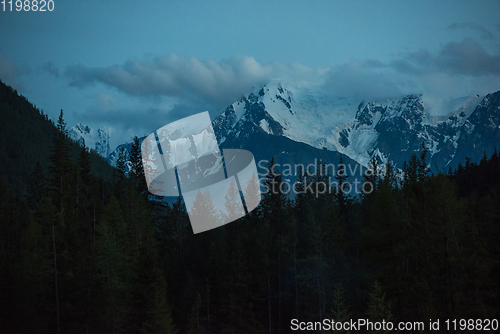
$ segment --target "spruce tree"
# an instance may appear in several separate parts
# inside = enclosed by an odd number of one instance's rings
[[[41,199],[37,216],[29,215],[29,224],[22,232],[20,240],[20,247],[21,253],[19,265],[21,274],[18,283],[19,289],[17,299],[22,306],[21,311],[25,319],[24,324],[27,332],[42,332],[47,331],[50,327],[51,320],[55,318],[52,313],[54,302],[51,286],[53,285],[52,258],[47,255],[51,253],[51,245],[45,220],[47,205],[50,205],[46,199]]]
[[[126,321],[131,311],[130,307],[131,301],[129,297],[131,287],[132,273],[132,253],[130,240],[133,236],[128,235],[128,229],[119,204],[117,198],[112,197],[105,209],[103,215],[98,224],[96,230],[97,235],[96,244],[96,262],[97,272],[96,277],[99,283],[98,289],[101,300],[101,308],[100,317],[106,329],[111,332],[117,332],[124,331],[129,324]]]
[[[142,161],[141,147],[139,138],[135,135],[133,142],[130,154],[131,172],[130,170],[131,177],[135,182],[139,193],[148,194],[147,186],[145,176],[144,169]]]
[[[124,148],[121,148],[117,161],[117,169],[119,172],[121,176],[125,175],[126,169],[126,161],[125,152]]]
[[[334,289],[333,296],[333,303],[329,318],[335,321],[341,323],[348,322],[352,319],[351,313],[349,310],[349,306],[347,305],[345,288],[341,282],[337,282]],[[350,333],[350,331],[341,331],[333,330],[328,333]]]
[[[221,215],[215,208],[210,194],[208,190],[204,191],[199,189],[196,195],[195,199],[191,208],[188,208],[189,217],[192,222],[197,222],[199,223],[204,221],[214,223],[218,223],[222,222]]]
[[[258,208],[256,207],[260,204],[261,198],[260,189],[260,185],[259,180],[257,175],[253,174],[249,182],[248,183],[247,187],[244,191],[244,197],[246,206],[248,211],[253,213],[254,215],[258,213]]]
[[[369,294],[368,305],[367,309],[366,314],[368,318],[371,322],[383,322],[381,321],[389,322],[393,322],[393,317],[391,309],[391,305],[386,299],[385,294],[382,290],[382,288],[378,281],[374,281]],[[375,333],[386,333],[390,332],[389,330],[383,331],[385,330],[372,330],[368,332]]]
[[[225,223],[233,221],[245,215],[244,209],[242,205],[241,197],[234,180],[232,180],[229,187],[227,194],[225,196],[225,208],[227,213],[223,213],[225,219]]]
[[[66,145],[67,135],[66,125],[63,118],[63,111],[61,110],[58,122],[57,123],[57,130],[54,135],[54,139],[51,151],[49,173],[50,173],[49,184],[50,197],[52,198],[54,204],[61,213],[63,211],[64,201],[69,197],[69,173],[71,169],[71,164],[69,158],[69,152]]]
[[[268,165],[268,172],[264,184],[265,192],[261,203],[263,223],[264,223],[263,229],[267,229],[268,234],[265,240],[266,253],[265,251],[266,262],[268,269],[268,311],[269,323],[272,329],[272,323],[276,322],[279,331],[282,320],[282,308],[283,304],[282,295],[284,262],[283,259],[283,239],[285,228],[285,221],[289,205],[288,194],[290,185],[283,182],[281,174],[275,164],[274,158],[272,158]],[[277,315],[273,321],[273,303]],[[274,265],[278,269],[275,271],[271,269]]]

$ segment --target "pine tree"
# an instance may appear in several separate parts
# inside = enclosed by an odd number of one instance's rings
[[[430,171],[427,165],[427,160],[426,162],[427,157],[428,149],[426,148],[424,143],[422,143],[422,149],[420,153],[420,159],[418,162],[418,170],[417,168],[418,175],[418,179],[419,181],[423,181],[427,179],[429,177]]]
[[[233,221],[241,217],[245,214],[241,199],[240,194],[237,188],[236,189],[236,184],[234,180],[232,180],[229,187],[227,194],[225,196],[225,208],[227,213],[222,213],[225,218],[225,223]]]
[[[76,256],[74,242],[77,235],[74,224],[68,223],[74,220],[75,200],[75,183],[71,173],[74,169],[69,158],[69,151],[67,145],[67,132],[62,109],[57,124],[50,160],[48,190],[48,195],[52,203],[52,207],[47,206],[46,221],[51,238],[51,249],[53,262],[56,318],[56,328],[58,332],[68,330],[64,327],[65,317],[70,317],[75,310],[73,303],[75,295],[74,285],[75,277],[72,270],[73,260]]]
[[[130,154],[130,159],[131,167],[130,174],[131,178],[135,181],[139,193],[148,194],[147,187],[142,159],[140,140],[137,136],[134,136],[133,142]]]
[[[17,274],[15,268],[19,246],[17,236],[19,229],[19,220],[17,216],[14,201],[4,179],[3,175],[0,175],[0,264],[0,325],[9,333],[16,333],[16,328],[20,320],[17,313],[13,307],[16,303],[16,297],[15,290]]]
[[[138,251],[134,256],[133,280],[130,291],[132,299],[131,302],[132,308],[129,316],[131,320],[131,328],[135,328],[139,333],[162,333],[171,334],[176,332],[173,324],[170,305],[167,300],[167,289],[165,277],[158,257],[158,250],[153,228],[150,223],[150,219],[145,216],[134,223],[139,224],[138,245]],[[141,204],[141,200],[137,208],[139,214],[138,219],[142,211],[146,213],[145,203]]]
[[[369,213],[369,219],[364,225],[362,232],[362,237],[364,249],[364,255],[363,257],[373,276],[380,280],[386,286],[390,287],[390,297],[396,299],[398,316],[401,308],[402,290],[401,284],[403,273],[400,264],[405,262],[406,250],[405,243],[407,243],[409,238],[405,230],[405,225],[400,217],[399,210],[397,203],[397,189],[392,183],[393,178],[392,173],[392,168],[389,166],[383,179],[379,181],[378,192],[371,197]]]
[[[89,186],[90,186],[91,180],[91,173],[90,158],[90,154],[88,148],[84,146],[81,150],[80,153],[78,161],[79,173],[81,179],[84,185]]]
[[[375,281],[372,286],[369,294],[368,307],[366,313],[368,319],[372,322],[383,322],[381,321],[390,322],[394,319],[391,311],[391,307],[390,303],[386,300],[385,293],[383,293],[382,289],[379,283]],[[382,330],[378,331],[374,330],[368,332],[375,333],[388,333],[388,330],[384,331]]]
[[[124,177],[126,170],[126,164],[125,151],[123,147],[122,147],[120,151],[119,156],[117,160],[117,169],[122,177],[123,175]]]
[[[102,308],[101,317],[107,329],[111,332],[119,332],[124,330],[127,325],[126,319],[130,312],[130,302],[129,298],[132,270],[130,243],[130,237],[127,233],[127,226],[117,199],[113,196],[105,209],[102,217],[96,228],[97,237],[96,242],[97,262],[96,260],[97,272],[96,277],[100,283],[99,289],[102,300]]]
[[[349,307],[346,303],[346,296],[345,289],[342,283],[339,282],[335,284],[333,296],[333,305],[330,314],[329,318],[335,321],[340,323],[349,322],[352,317],[350,312]],[[336,333],[340,332],[345,333],[350,333],[350,331],[341,331],[333,330],[328,333]]]
[[[62,108],[56,125],[59,132],[66,137],[68,134],[66,127],[66,123],[64,120],[64,116]]]
[[[91,173],[90,160],[90,155],[87,148],[83,147],[80,153],[76,170],[76,217],[75,221],[79,223],[78,229],[79,229],[78,233],[86,233],[83,235],[87,238],[90,234],[89,213],[89,207],[91,200],[91,194],[93,186],[93,181]]]
[[[244,196],[245,202],[248,212],[257,212],[257,210],[255,210],[259,204],[261,200],[261,196],[259,186],[260,186],[259,181],[257,177],[257,175],[253,174],[245,190]]]
[[[252,294],[250,281],[251,275],[247,261],[248,260],[244,253],[243,246],[239,238],[235,242],[231,264],[231,280],[229,283],[228,303],[227,307],[228,317],[228,323],[224,325],[222,333],[247,333],[259,331],[259,324],[257,321],[253,305],[251,301]]]
[[[283,245],[284,225],[289,205],[287,194],[282,179],[282,175],[276,168],[274,159],[273,157],[268,165],[268,172],[264,184],[265,191],[261,204],[263,221],[264,225],[262,228],[268,230],[268,234],[264,241],[266,249],[265,254],[266,263],[268,268],[268,314],[270,330],[272,330],[272,322],[276,321],[279,332],[282,320],[282,289],[283,285],[282,278],[284,268],[283,261]],[[273,304],[276,304],[277,318],[273,320]],[[274,265],[278,270],[275,274],[271,269]],[[276,290],[273,289],[274,285]]]
[[[67,134],[66,126],[63,117],[63,111],[61,110],[58,122],[57,123],[57,130],[54,137],[54,141],[50,158],[51,163],[49,169],[50,176],[49,183],[50,196],[54,203],[61,213],[63,211],[64,201],[67,199],[69,190],[69,173],[71,168],[71,164],[69,158],[69,152],[66,146]]]
[[[210,226],[221,225],[223,222],[220,215],[216,210],[213,204],[212,199],[210,194],[207,190],[203,192],[199,189],[197,193],[194,201],[192,207],[188,209],[189,216],[192,224],[209,224]]]
[[[52,266],[50,255],[51,251],[50,239],[47,233],[47,224],[44,222],[48,201],[44,199],[40,202],[40,206],[39,214],[36,218],[30,215],[29,220],[29,224],[22,233],[20,240],[20,246],[21,254],[19,263],[20,267],[20,275],[18,283],[19,288],[17,300],[22,306],[21,311],[25,319],[24,323],[27,332],[43,332],[49,329],[50,320],[54,319],[52,312],[52,305],[54,300],[51,287],[53,285]]]

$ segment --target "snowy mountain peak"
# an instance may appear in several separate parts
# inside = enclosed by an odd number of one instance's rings
[[[488,95],[484,99],[477,95],[437,102],[421,94],[413,94],[402,97],[380,101],[362,101],[328,95],[319,90],[303,87],[284,86],[280,80],[273,80],[265,86],[241,98],[230,106],[213,122],[218,141],[222,144],[227,141],[242,148],[253,133],[263,133],[268,135],[285,137],[293,141],[308,144],[314,148],[340,152],[366,167],[373,156],[383,163],[391,161],[401,168],[404,161],[408,161],[413,153],[420,151],[423,143],[429,150],[429,163],[435,163],[442,168],[449,165],[456,155],[461,137],[470,136],[476,125],[493,129],[498,126],[500,112],[496,110],[495,116],[489,114],[499,102],[495,99],[498,93]]]
[[[321,89],[305,85],[288,85],[276,79],[249,93],[228,106],[212,123],[217,140],[221,148],[239,148],[251,150],[256,158],[267,159],[274,157],[281,163],[311,163],[316,157],[338,164],[338,157],[343,153],[345,160],[367,167],[373,157],[383,164],[390,161],[397,168],[402,168],[404,161],[410,161],[412,154],[420,152],[423,143],[428,150],[427,161],[432,169],[447,170],[448,166],[455,168],[468,157],[478,162],[485,152],[492,154],[495,148],[500,147],[500,91],[482,97],[475,95],[449,100],[436,100],[422,94],[413,94],[397,98],[374,101],[365,101],[325,94]],[[108,156],[108,161],[115,166],[119,154],[123,148],[127,160],[131,142],[120,146]],[[80,132],[85,132],[85,126],[79,126]]]
[[[69,129],[68,134],[70,138],[82,145],[94,150],[103,157],[107,158],[110,152],[109,141],[109,135],[107,131],[102,127],[96,130],[89,127],[89,126],[80,123]]]

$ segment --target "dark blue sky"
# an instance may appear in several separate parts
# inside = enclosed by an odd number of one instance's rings
[[[145,134],[180,117],[206,110],[214,117],[237,98],[273,78],[321,84],[322,89],[335,95],[351,95],[373,99],[408,93],[424,93],[430,101],[474,94],[486,94],[500,89],[500,1],[247,1],[140,1],[119,0],[83,1],[54,1],[54,12],[20,12],[0,11],[0,79],[14,87],[55,120],[61,108],[65,110],[68,125],[84,122],[92,127],[105,126],[111,130],[113,146],[136,135]]]

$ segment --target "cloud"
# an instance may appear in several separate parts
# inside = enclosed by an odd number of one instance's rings
[[[439,54],[436,58],[436,64],[445,68],[447,68],[453,72],[472,76],[493,75],[500,75],[500,54],[492,55],[486,52],[484,48],[476,42],[470,38],[458,43],[451,42],[445,45]]]
[[[24,90],[24,85],[18,81],[19,78],[22,73],[22,71],[17,68],[0,50],[0,79],[6,84],[20,90]]]
[[[346,64],[334,67],[329,71],[323,84],[323,88],[327,93],[337,96],[362,100],[378,100],[397,97],[405,94],[403,89],[404,83],[399,81],[402,79],[396,75],[397,73],[387,65],[377,61],[372,60],[366,61],[352,60]]]
[[[322,83],[324,89],[332,94],[370,99],[379,99],[409,93],[416,93],[414,89],[426,90],[423,86],[429,83],[428,78],[437,73],[463,81],[473,77],[500,76],[500,54],[492,54],[470,37],[459,42],[452,42],[445,44],[436,52],[421,50],[404,54],[386,63],[375,60],[352,60],[345,64],[325,69],[312,69],[297,63],[287,65],[280,63],[261,64],[250,56],[235,56],[218,61],[211,59],[201,61],[193,57],[188,58],[175,55],[158,56],[141,59],[129,59],[124,63],[101,67],[90,67],[79,64],[66,68],[65,75],[69,78],[71,86],[83,88],[97,84],[102,84],[132,97],[160,98],[169,97],[178,98],[179,105],[187,103],[198,108],[204,105],[218,111],[223,109],[242,95],[262,86],[273,78],[278,78],[286,82],[307,82]],[[449,29],[460,29],[465,26],[480,29],[479,25],[464,23],[456,23]],[[56,73],[51,63],[47,63],[44,68]]]
[[[467,29],[478,32],[481,36],[482,38],[486,40],[491,41],[495,40],[495,36],[492,32],[481,25],[476,23],[470,22],[460,22],[458,23],[454,23],[449,26],[448,25],[448,29],[455,30],[460,30]]]
[[[77,115],[80,122],[103,124],[113,128],[119,133],[146,134],[164,125],[181,118],[208,110],[212,119],[238,98],[264,85],[272,79],[280,79],[285,85],[289,84],[293,87],[318,87],[327,95],[369,101],[397,98],[409,94],[425,94],[427,108],[432,109],[432,102],[436,113],[443,111],[438,109],[442,101],[462,96],[491,93],[500,89],[500,55],[487,52],[484,47],[470,38],[461,41],[444,44],[437,51],[419,50],[401,55],[387,62],[370,59],[366,60],[352,60],[344,64],[321,69],[313,69],[297,63],[287,65],[280,63],[261,64],[251,57],[243,56],[229,58],[218,61],[211,59],[202,61],[192,57],[188,58],[174,55],[159,56],[140,59],[130,59],[122,64],[117,64],[101,67],[90,67],[78,64],[65,69],[65,74],[73,87],[85,88],[98,84],[112,89],[102,90],[92,97],[94,105]],[[48,71],[54,68],[48,63],[43,66]]]
[[[86,110],[78,111],[74,111],[71,116],[75,121],[82,122],[87,125],[94,127],[106,126],[115,130],[117,134],[115,136],[123,139],[122,142],[131,139],[127,137],[127,133],[134,133],[137,135],[144,135],[148,134],[152,131],[178,119],[207,110],[207,104],[201,101],[166,97],[148,98],[124,96],[117,92],[104,93],[100,92],[89,96],[92,103]],[[213,119],[219,114],[212,114]]]
[[[59,77],[59,69],[50,61],[48,62],[47,62],[40,68],[44,71],[53,76],[57,78]]]
[[[482,95],[500,90],[500,53],[494,54],[487,52],[483,46],[471,38],[467,38],[459,42],[451,42],[443,45],[435,52],[420,50],[405,54],[388,62],[388,66],[396,72],[390,78],[394,81],[405,82],[407,89],[400,88],[404,91],[411,90],[415,93],[423,93],[426,103],[426,108],[432,113],[443,113],[440,109],[445,101],[459,97],[469,96],[477,94]]]
[[[500,76],[500,54],[490,54],[478,43],[471,38],[467,38],[460,42],[451,42],[444,45],[438,53],[432,54],[425,50],[420,50],[416,52],[410,53],[401,58],[395,60],[391,62],[391,66],[400,72],[410,74],[423,74],[433,72],[446,72],[452,75],[462,75],[474,77],[477,76],[487,76],[489,75]]]
[[[126,130],[135,129],[138,135],[143,135],[148,133],[157,128],[169,123],[168,112],[153,106],[144,106],[140,108],[131,108],[125,109],[117,108],[111,109],[105,112],[101,110],[90,110],[84,113],[75,112],[75,118],[86,124],[98,124],[108,126],[117,129],[122,129]]]
[[[99,82],[132,96],[170,96],[186,98],[198,98],[215,103],[228,103],[238,98],[252,89],[263,85],[272,77],[286,78],[291,76],[295,79],[299,77],[310,75],[313,71],[299,64],[285,65],[277,63],[262,65],[253,58],[244,56],[233,57],[218,61],[211,59],[201,61],[193,57],[189,58],[184,58],[174,55],[158,56],[151,59],[131,59],[120,65],[114,65],[103,67],[89,67],[82,65],[75,65],[67,68],[65,74],[69,77],[71,86],[84,88]]]
[[[500,89],[500,53],[494,54],[488,53],[484,47],[470,37],[459,42],[452,42],[442,45],[437,52],[431,52],[427,50],[419,50],[404,54],[385,63],[374,60],[352,60],[345,64],[331,68],[325,77],[324,88],[329,92],[336,95],[367,100],[378,100],[397,97],[402,95],[418,93],[441,98],[452,98],[469,95],[490,93]]]

